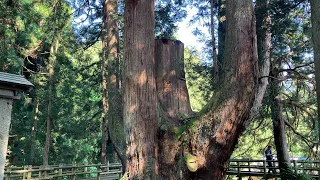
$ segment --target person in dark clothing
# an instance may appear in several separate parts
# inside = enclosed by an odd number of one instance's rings
[[[270,173],[270,171],[274,172],[273,168],[272,170],[273,165],[272,161],[273,159],[273,155],[271,149],[271,145],[268,145],[268,147],[265,152],[266,158],[266,159],[268,163],[269,170],[268,173]]]

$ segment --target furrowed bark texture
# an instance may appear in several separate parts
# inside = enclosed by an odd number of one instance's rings
[[[161,40],[157,40],[155,46],[156,77],[157,87],[158,96],[161,108],[165,111],[168,117],[173,118],[180,118],[189,117],[192,113],[186,82],[184,68],[184,45],[179,41],[175,41],[163,39]]]
[[[154,46],[154,0],[125,0],[125,13],[124,17],[125,21],[124,47],[125,49],[123,69],[123,109],[124,127],[126,139],[126,158],[127,156],[126,176],[130,179],[154,179],[157,173],[157,148],[157,143],[156,136],[157,130],[157,98],[155,77]]]
[[[115,150],[122,164],[123,171],[125,169],[125,163],[126,159],[125,157],[126,153],[125,140],[123,130],[123,126],[121,94],[119,84],[120,84],[119,73],[119,67],[118,46],[119,48],[118,39],[119,30],[118,27],[118,16],[117,18],[118,7],[117,0],[108,0],[107,3],[107,23],[108,21],[107,30],[107,46],[109,51],[108,54],[108,91],[109,97],[108,101],[109,105],[108,118],[108,125],[110,136],[109,138],[111,139],[113,147]]]
[[[320,128],[320,1],[316,0],[310,0],[311,8],[311,13],[312,33],[312,38],[314,53],[315,74],[316,84],[317,101],[318,107],[318,123],[319,123],[318,127]],[[320,138],[320,130],[318,130],[319,132],[319,140]]]
[[[225,178],[225,169],[228,165],[228,161],[241,134],[244,130],[244,126],[250,119],[250,111],[253,106],[255,97],[255,92],[257,88],[257,52],[256,41],[255,22],[252,1],[248,0],[239,1],[235,0],[228,0],[226,3],[226,15],[227,21],[226,46],[223,63],[223,69],[224,73],[221,80],[220,88],[216,92],[208,113],[201,116],[198,120],[194,122],[195,130],[191,133],[190,145],[190,153],[197,157],[198,164],[199,168],[195,176],[196,179],[215,179],[219,180]]]
[[[178,41],[163,39],[156,40],[155,47],[156,77],[157,90],[159,102],[159,122],[160,126],[158,130],[159,155],[159,174],[157,179],[187,179],[186,175],[186,170],[182,156],[183,145],[176,132],[181,127],[184,122],[184,119],[192,116],[192,112],[185,78],[184,65],[184,46],[182,42]]]

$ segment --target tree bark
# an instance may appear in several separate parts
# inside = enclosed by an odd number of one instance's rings
[[[121,95],[119,84],[120,84],[119,74],[120,76],[119,67],[120,65],[118,53],[119,49],[118,36],[119,32],[118,25],[118,19],[117,15],[118,9],[118,5],[116,0],[109,0],[107,3],[107,20],[108,24],[107,29],[107,46],[109,51],[108,54],[108,93],[110,98],[108,100],[109,107],[108,114],[108,127],[110,134],[110,138],[112,142],[113,147],[117,153],[122,165],[123,170],[125,170],[126,164],[125,166],[126,160],[125,156],[126,154],[125,140],[123,131],[124,125],[123,123]]]
[[[320,2],[316,0],[310,0],[311,8],[311,13],[312,33],[312,39],[313,45],[314,59],[315,69],[316,89],[317,98],[318,112],[318,129],[319,127],[318,133],[319,143],[320,145]]]
[[[156,73],[156,79],[158,98],[160,103],[161,109],[165,112],[168,117],[175,119],[181,119],[192,116],[192,112],[187,88],[186,83],[184,68],[184,45],[179,41],[174,41],[165,39],[161,39],[156,41],[155,46],[155,53]]]
[[[102,99],[103,109],[101,117],[102,121],[101,122],[101,129],[102,133],[101,144],[101,162],[102,164],[106,164],[107,136],[107,119],[106,115],[108,111],[108,104],[107,83],[107,76],[106,57],[108,52],[107,49],[107,33],[106,35],[107,27],[107,0],[104,1],[103,10],[102,25],[101,29],[102,31],[101,35],[102,47],[101,66],[102,78]]]
[[[124,16],[125,23],[124,28],[126,30],[124,34],[124,44],[125,50],[124,54],[123,75],[123,111],[124,125],[126,140],[126,156],[127,158],[126,175],[128,179],[155,179],[158,172],[157,161],[158,155],[156,135],[157,135],[157,109],[158,103],[156,89],[155,73],[154,48],[154,0],[126,0]]]
[[[271,40],[271,21],[269,9],[269,0],[257,0],[255,10],[256,14],[256,19],[257,27],[256,25],[257,33],[257,42],[258,54],[259,76],[259,82],[257,90],[255,95],[255,99],[253,107],[251,110],[251,115],[250,119],[254,119],[259,113],[259,107],[261,106],[264,95],[265,92],[268,85],[268,77],[270,73],[270,68]]]
[[[181,156],[182,150],[181,142],[175,133],[179,127],[183,125],[184,119],[189,118],[193,115],[191,108],[185,77],[184,66],[184,47],[183,42],[165,39],[156,40],[155,47],[156,76],[157,91],[159,102],[159,122],[160,126],[158,130],[159,148],[159,166],[159,179],[183,179],[180,172],[186,171],[186,169],[181,162],[177,161],[176,157]]]
[[[34,113],[34,116],[32,130],[31,135],[30,156],[29,165],[33,165],[34,163],[35,146],[35,140],[38,127],[37,128],[38,124],[39,107],[39,103],[37,99],[36,102]]]
[[[4,171],[6,159],[7,149],[8,142],[9,136],[9,132],[11,121],[12,101],[12,99],[6,99],[0,98],[0,179],[4,179]],[[4,90],[0,89],[0,94],[3,95],[9,96],[13,96],[13,91]]]
[[[271,110],[271,113],[273,124],[274,140],[277,152],[277,158],[279,162],[279,165],[282,178],[287,179],[292,179],[291,175],[294,174],[287,173],[291,171],[289,168],[290,164],[290,160],[288,151],[288,147],[286,138],[285,125],[282,112],[282,107],[281,100],[279,95],[280,91],[280,86],[278,78],[279,76],[275,66],[273,69],[274,69],[271,75],[276,79],[271,79],[270,92],[270,97],[272,98],[270,106]]]

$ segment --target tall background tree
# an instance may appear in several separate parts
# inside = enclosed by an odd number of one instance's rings
[[[320,127],[320,81],[320,35],[319,37],[320,23],[319,19],[320,15],[320,4],[318,1],[310,0],[311,7],[311,11],[312,31],[312,37],[314,57],[315,76],[316,84],[317,103],[318,123],[319,121],[318,127]],[[319,132],[319,136],[317,136],[320,137],[320,129]],[[319,142],[320,142],[320,138],[319,138]]]

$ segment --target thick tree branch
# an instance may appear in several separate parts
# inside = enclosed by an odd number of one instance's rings
[[[310,62],[308,63],[294,67],[294,68],[283,69],[279,69],[278,72],[279,73],[284,72],[288,72],[288,71],[292,72],[296,72],[297,69],[309,66],[312,64],[314,64],[314,62]]]

